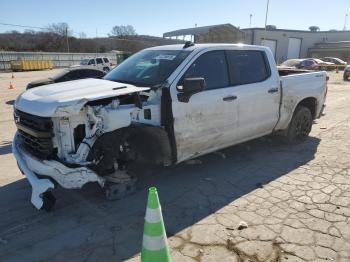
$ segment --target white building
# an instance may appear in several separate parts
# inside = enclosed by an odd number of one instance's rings
[[[276,61],[280,63],[287,59],[296,58],[304,58],[314,56],[314,57],[335,56],[340,58],[346,61],[350,61],[350,49],[339,50],[333,49],[331,54],[325,48],[329,42],[335,42],[350,41],[350,31],[317,31],[315,32],[298,30],[278,29],[269,29],[265,31],[265,28],[249,28],[245,29],[241,29],[245,34],[245,43],[249,44],[269,46],[274,54]],[[312,51],[317,47],[317,52]]]

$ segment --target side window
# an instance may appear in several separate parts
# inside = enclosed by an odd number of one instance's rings
[[[306,60],[305,63],[306,66],[310,66],[314,64],[315,64],[315,62],[310,60]]]
[[[95,60],[94,59],[90,59],[88,64],[91,65],[95,65]]]
[[[109,63],[109,60],[107,58],[103,58],[104,63]]]
[[[270,75],[270,70],[269,65],[264,52],[260,51],[248,50],[228,50],[227,54],[230,76],[232,85],[240,85],[260,82],[266,80]]]
[[[102,58],[96,58],[97,65],[98,64],[102,64],[103,62]]]
[[[206,82],[206,89],[213,89],[226,87],[230,86],[227,67],[225,55],[224,51],[210,51],[203,54],[198,58],[196,60],[188,69],[182,78],[183,79],[185,78],[200,77],[204,78]]]

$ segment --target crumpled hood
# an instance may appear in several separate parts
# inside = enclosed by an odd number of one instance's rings
[[[21,111],[31,114],[44,117],[64,116],[64,115],[68,116],[79,111],[87,102],[101,99],[111,97],[149,90],[150,88],[137,87],[129,84],[125,84],[101,79],[85,79],[79,80],[51,84],[31,89],[23,93],[16,99],[15,108]]]

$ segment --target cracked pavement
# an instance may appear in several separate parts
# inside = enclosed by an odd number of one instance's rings
[[[106,201],[97,185],[90,185],[82,190],[71,191],[59,189],[55,192],[57,203],[53,212],[45,213],[33,209],[30,204],[30,186],[17,169],[10,147],[15,128],[12,119],[12,107],[10,101],[23,90],[24,84],[37,78],[52,75],[56,71],[17,73],[14,82],[16,90],[6,90],[10,74],[0,73],[1,112],[0,127],[1,136],[0,153],[1,170],[0,183],[0,261],[139,261],[147,193],[145,187],[155,184],[158,188],[173,261],[240,261],[244,262],[283,261],[350,261],[350,82],[343,82],[341,73],[331,73],[327,101],[326,115],[315,121],[310,138],[305,143],[295,146],[286,146],[269,137],[262,138],[201,157],[201,163],[156,169],[145,172],[139,180],[137,193],[120,201]]]

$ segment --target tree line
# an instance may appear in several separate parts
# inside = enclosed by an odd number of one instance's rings
[[[163,42],[161,38],[152,37],[142,36],[138,36],[135,29],[132,25],[118,25],[113,27],[107,37],[93,38],[87,38],[85,32],[78,32],[74,34],[72,30],[67,23],[55,23],[47,26],[47,28],[39,31],[29,30],[25,30],[24,32],[12,31],[4,33],[0,33],[0,51],[31,51],[54,52],[67,52],[68,50],[71,52],[105,52],[115,50],[134,52],[146,47],[153,45],[153,42]]]

